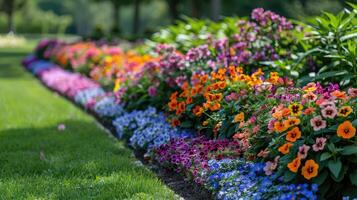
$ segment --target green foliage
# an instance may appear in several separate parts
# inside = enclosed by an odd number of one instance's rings
[[[312,34],[308,36],[307,40],[305,44],[310,47],[306,53],[301,57],[308,57],[313,60],[316,74],[306,76],[301,79],[301,85],[311,80],[315,81],[330,82],[337,82],[342,86],[352,85],[357,86],[357,9],[355,5],[351,4],[352,9],[348,10],[346,9],[337,14],[336,16],[331,13],[324,12],[322,16],[316,18],[317,24],[314,25]],[[310,72],[311,68],[306,68],[306,73]]]

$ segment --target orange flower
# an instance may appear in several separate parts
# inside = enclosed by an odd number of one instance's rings
[[[244,121],[244,113],[242,112],[238,113],[240,114],[235,115],[233,122],[235,123]]]
[[[286,127],[289,128],[293,126],[299,125],[300,123],[300,119],[295,117],[289,117],[288,119],[283,122]]]
[[[171,111],[172,111],[176,110],[177,106],[177,101],[175,100],[170,101],[168,104],[170,112]]]
[[[216,111],[220,109],[221,107],[222,106],[218,103],[213,103],[215,104],[210,104],[209,110],[210,109],[212,111]]]
[[[217,83],[219,88],[221,89],[225,89],[226,85],[226,82],[225,81],[221,81]]]
[[[344,106],[342,107],[338,110],[338,111],[337,115],[343,117],[347,117],[351,112],[352,114],[353,108],[352,110],[351,106]]]
[[[189,104],[191,104],[193,101],[192,97],[190,96],[189,95],[186,99],[186,103]]]
[[[273,117],[276,119],[281,119],[283,116],[281,111],[277,111],[273,113],[272,116]]]
[[[208,121],[206,120],[202,122],[202,126],[207,126],[208,125]]]
[[[197,105],[193,108],[193,110],[192,111],[195,116],[201,116],[204,110],[201,106]]]
[[[274,123],[274,130],[279,133],[284,132],[286,129],[287,131],[287,128],[283,122],[277,121]]]
[[[291,172],[296,173],[298,170],[301,164],[301,158],[299,157],[295,158],[294,160],[287,164],[287,166]]]
[[[290,149],[293,145],[293,144],[289,142],[287,143],[286,143],[278,148],[278,151],[282,153],[283,154],[285,154],[289,153]]]
[[[171,125],[174,127],[179,126],[181,122],[177,119],[172,119],[171,121]]]
[[[337,98],[342,99],[346,99],[347,98],[346,93],[342,91],[342,92],[338,90],[336,90],[332,92],[331,95],[336,97]]]
[[[201,76],[200,81],[202,83],[206,83],[208,79],[208,76],[209,75],[205,74]]]
[[[310,179],[317,176],[318,175],[318,171],[319,165],[313,160],[311,159],[306,161],[304,166],[302,168],[302,174],[307,180],[311,180]]]
[[[215,101],[221,101],[223,97],[222,94],[223,93],[217,93],[219,94],[215,94],[213,98]]]
[[[301,133],[298,127],[294,127],[294,128],[287,132],[286,139],[286,140],[290,142],[294,142],[301,137]]]
[[[355,136],[356,130],[353,126],[353,125],[350,121],[346,121],[344,122],[338,126],[337,130],[337,134],[338,136],[343,138],[345,139],[349,139]]]
[[[309,115],[312,114],[315,110],[315,108],[311,107],[308,108],[303,111],[304,116],[305,115]]]

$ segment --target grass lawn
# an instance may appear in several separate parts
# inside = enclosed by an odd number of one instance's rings
[[[20,49],[0,49],[0,199],[175,199],[175,194],[160,182],[153,173],[138,164],[130,150],[124,147],[123,143],[115,140],[97,125],[94,119],[63,98],[49,91],[20,66],[20,61],[32,48],[28,46]],[[67,127],[64,131],[58,131],[57,126],[62,123]]]

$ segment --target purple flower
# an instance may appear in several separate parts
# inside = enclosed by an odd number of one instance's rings
[[[157,95],[157,90],[155,86],[151,86],[148,88],[148,92],[149,96],[151,96],[152,97]]]

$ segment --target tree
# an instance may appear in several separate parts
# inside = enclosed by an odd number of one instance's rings
[[[139,30],[140,20],[140,6],[141,0],[134,0],[134,4],[133,7],[134,5],[133,16],[133,26],[132,33],[133,35],[137,35]]]
[[[4,12],[7,16],[7,31],[10,33],[15,31],[14,26],[14,14],[17,9],[19,9],[25,5],[26,1],[24,0],[0,0],[0,10]]]
[[[219,16],[221,11],[221,0],[211,0],[212,15],[210,16],[212,16],[212,20],[217,21],[219,20]]]
[[[120,8],[125,5],[132,3],[132,1],[130,0],[106,0],[108,1],[112,4],[113,12],[113,22],[111,30],[114,33],[119,33],[121,32],[120,23]],[[101,2],[104,0],[93,0],[97,2]]]
[[[178,8],[180,1],[181,0],[167,0],[168,5],[169,9],[169,13],[171,18],[171,21],[174,25],[176,22],[176,21],[179,17],[179,12]]]

